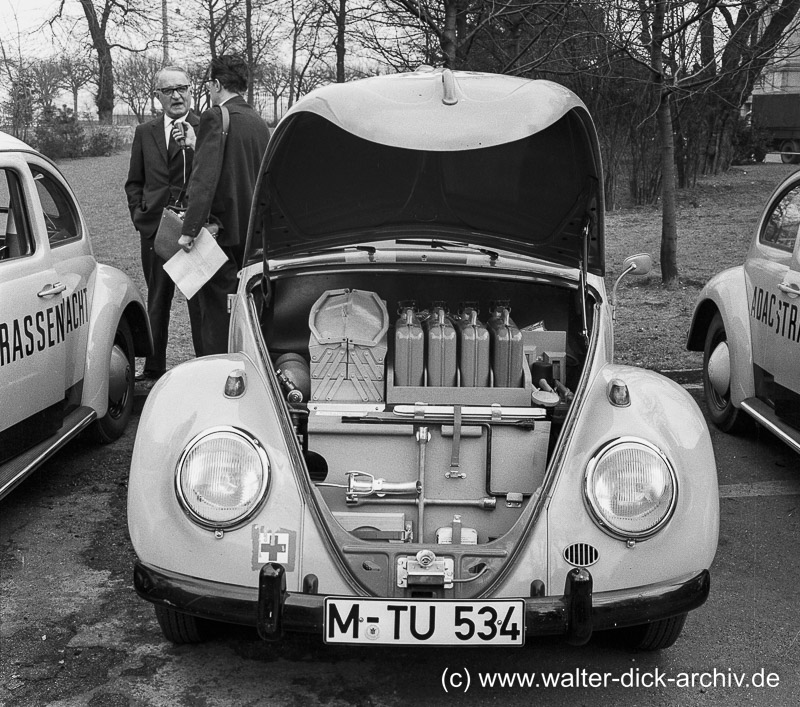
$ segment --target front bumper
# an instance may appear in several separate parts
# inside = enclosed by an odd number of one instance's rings
[[[134,568],[134,585],[139,597],[184,613],[207,619],[256,627],[264,640],[279,640],[285,631],[310,632],[323,635],[324,595],[317,593],[317,578],[309,574],[304,581],[303,593],[286,591],[285,570],[279,563],[268,563],[261,568],[258,589],[201,580],[154,568],[137,561]],[[587,569],[572,569],[566,576],[564,595],[526,597],[526,636],[562,635],[570,643],[578,645],[588,642],[593,632],[642,624],[688,612],[702,605],[708,597],[710,586],[709,570],[657,584],[593,594],[591,575]]]

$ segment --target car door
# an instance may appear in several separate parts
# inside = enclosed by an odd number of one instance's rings
[[[800,428],[800,259],[800,182],[795,181],[782,192],[777,194],[768,208],[757,239],[750,251],[745,265],[752,340],[755,383],[757,396],[773,406],[777,415],[794,426]]]
[[[72,192],[64,179],[46,160],[31,154],[27,158],[37,198],[31,201],[32,216],[46,235],[54,267],[59,282],[67,288],[63,293],[64,306],[63,310],[66,365],[64,387],[67,397],[67,412],[79,404],[86,364],[88,340],[88,325],[91,308],[93,275],[96,265],[80,210]]]
[[[0,153],[0,464],[55,433],[61,425],[64,413],[65,345],[60,324],[60,311],[65,287],[59,280],[46,237],[37,230],[30,206],[34,199],[32,180],[26,164],[17,153]]]

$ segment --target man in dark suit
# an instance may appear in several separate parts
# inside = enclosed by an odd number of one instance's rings
[[[248,87],[249,72],[246,62],[237,55],[223,55],[211,61],[206,84],[213,107],[202,114],[198,130],[194,167],[188,189],[188,204],[180,241],[181,247],[188,252],[203,225],[210,224],[217,229],[217,242],[227,256],[227,261],[193,298],[199,301],[201,313],[200,332],[203,356],[227,352],[229,318],[227,296],[236,292],[238,272],[243,264],[244,250],[251,203],[260,166],[269,138],[269,131],[265,122],[242,96]],[[224,105],[229,113],[229,130],[223,147],[222,132],[222,112],[219,105]]]
[[[131,152],[128,177],[125,186],[131,219],[140,236],[142,264],[148,291],[148,314],[152,330],[154,347],[153,354],[146,358],[144,368],[136,380],[157,379],[166,372],[166,356],[170,310],[176,286],[163,269],[164,260],[154,252],[155,236],[165,207],[185,208],[186,199],[186,185],[191,172],[194,152],[194,126],[199,125],[199,117],[190,110],[190,80],[185,71],[177,67],[167,67],[160,70],[155,79],[155,95],[163,109],[163,115],[136,127]],[[198,305],[189,302],[190,320],[198,316]]]

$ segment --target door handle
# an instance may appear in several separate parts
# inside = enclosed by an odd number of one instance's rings
[[[63,292],[67,289],[67,285],[57,282],[47,286],[36,295],[40,298],[45,298],[54,296]]]
[[[795,283],[785,283],[785,282],[778,285],[779,290],[784,293],[794,297],[800,296],[800,287]]]

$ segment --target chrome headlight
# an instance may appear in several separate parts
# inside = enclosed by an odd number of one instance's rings
[[[655,446],[643,440],[632,438],[620,438],[609,443],[598,451],[588,464],[585,479],[585,497],[595,519],[604,530],[617,537],[639,539],[651,536],[663,527],[672,515],[677,500],[677,480],[674,470],[665,455]]]
[[[230,528],[246,521],[256,510],[266,496],[270,477],[269,461],[263,448],[257,440],[241,430],[231,427],[216,427],[207,430],[192,439],[182,454],[177,467],[176,478],[176,491],[180,504],[192,520],[205,527],[216,529]]]

